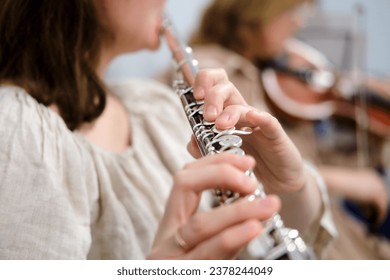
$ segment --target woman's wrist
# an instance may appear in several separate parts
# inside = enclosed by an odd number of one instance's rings
[[[325,203],[328,203],[323,198],[322,189],[326,189],[325,184],[320,174],[313,166],[306,162],[304,163],[305,177],[305,182],[299,190],[295,192],[281,195],[282,203],[282,209],[281,214],[287,226],[295,228],[302,232],[306,231],[315,222],[319,220],[323,212]]]

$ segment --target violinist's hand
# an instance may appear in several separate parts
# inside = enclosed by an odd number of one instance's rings
[[[222,129],[249,127],[253,128],[253,133],[247,136],[243,137],[244,143],[243,147],[246,152],[254,157],[257,163],[255,171],[257,177],[264,185],[267,192],[278,193],[294,192],[303,187],[306,181],[301,155],[286,134],[279,123],[276,118],[265,112],[260,112],[247,104],[239,92],[229,80],[224,70],[216,69],[218,70],[204,70],[199,72],[196,78],[194,88],[194,95],[196,99],[204,100],[204,116],[207,121],[215,121],[217,128]],[[191,153],[195,156],[200,156],[193,139],[188,147]]]
[[[147,259],[234,259],[246,244],[262,232],[263,228],[261,221],[270,218],[272,214],[279,210],[280,204],[279,199],[273,196],[269,196],[265,199],[256,199],[252,201],[242,199],[234,203],[203,212],[197,212],[202,191],[218,186],[223,189],[228,189],[244,194],[251,194],[255,190],[256,182],[251,178],[245,175],[245,171],[254,167],[254,159],[248,156],[243,157],[226,153],[202,158],[185,166],[183,170],[175,174],[174,185],[169,198],[164,216],[161,222],[151,251]]]
[[[377,173],[376,171],[370,168],[351,168],[336,166],[324,166],[326,165],[318,167],[321,173],[331,194],[345,198],[364,205],[374,206],[376,208],[378,215],[378,223],[383,222],[387,215],[389,203],[388,198],[387,189],[383,180]]]

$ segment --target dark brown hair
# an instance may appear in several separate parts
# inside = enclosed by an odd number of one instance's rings
[[[81,123],[92,121],[102,113],[105,105],[105,88],[95,72],[100,42],[96,39],[101,31],[94,0],[0,0],[0,81],[15,84],[22,87],[39,102],[47,106],[53,104],[57,105],[62,116],[68,127],[72,130],[78,127]]]

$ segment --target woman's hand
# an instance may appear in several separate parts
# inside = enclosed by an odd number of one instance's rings
[[[377,173],[376,171],[370,168],[349,168],[337,166],[320,166],[319,170],[324,178],[329,191],[333,195],[340,196],[358,203],[375,207],[378,214],[378,223],[383,222],[387,215],[389,202],[388,199],[387,189],[383,180]]]
[[[199,72],[195,80],[194,89],[194,97],[199,100],[204,100],[204,118],[208,121],[214,121],[218,129],[223,129],[248,127],[252,128],[253,133],[247,136],[243,136],[244,143],[243,148],[246,152],[254,157],[257,163],[255,171],[257,177],[264,185],[267,192],[272,193],[278,193],[293,192],[298,190],[303,187],[306,181],[301,156],[295,146],[285,133],[277,119],[265,112],[260,112],[247,104],[239,92],[229,80],[224,70],[219,69],[215,70],[203,70]],[[189,146],[190,151],[195,157],[200,156],[193,140]]]
[[[197,212],[202,192],[208,189],[218,188],[231,190],[246,195],[253,193],[256,187],[256,182],[251,178],[245,175],[245,171],[254,167],[255,163],[254,158],[247,156],[240,156],[224,153],[216,155],[205,157],[187,165],[175,175],[173,188],[168,201],[165,213],[158,230],[152,250],[148,257],[150,259],[234,259],[243,247],[262,232],[263,228],[261,221],[270,218],[272,214],[278,211],[280,207],[280,200],[274,196],[269,196],[265,199],[256,199],[252,201],[245,199],[204,212]]]

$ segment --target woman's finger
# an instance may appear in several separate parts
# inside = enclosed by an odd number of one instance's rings
[[[263,227],[261,223],[254,219],[253,220],[249,220],[239,224],[237,224],[222,232],[214,236],[210,239],[202,243],[191,251],[184,255],[182,259],[235,259],[241,250],[252,240],[258,236],[262,233]]]
[[[264,220],[270,217],[280,209],[280,200],[275,196],[269,196],[264,199],[260,198],[253,201],[249,201],[246,199],[242,199],[232,204],[216,208],[209,212],[201,212],[194,215],[185,226],[180,228],[180,235],[188,246],[188,248],[193,248],[230,227],[243,222],[249,219]]]
[[[244,127],[259,128],[264,136],[265,137],[270,140],[274,140],[286,136],[278,120],[270,114],[266,112],[261,112],[257,110],[250,106],[234,105],[225,108],[221,114],[216,118],[215,123],[217,128],[222,130],[237,126],[240,127]]]
[[[239,193],[248,194],[255,190],[257,182],[252,178],[246,175],[244,171],[238,168],[242,163],[238,161],[233,165],[225,162],[221,163],[211,164],[205,168],[187,168],[180,171],[174,176],[174,184],[179,187],[173,189],[172,194],[179,192],[186,192],[199,193],[206,190],[216,188],[228,189]]]
[[[286,135],[279,122],[275,117],[270,114],[266,112],[262,112],[252,109],[254,110],[249,110],[245,115],[245,120],[252,124],[252,125],[256,125],[259,126],[264,136],[270,140],[280,139],[281,137],[285,137]]]
[[[192,134],[190,141],[187,145],[187,149],[188,151],[193,157],[198,159],[198,158],[202,157],[202,155],[195,138]]]
[[[200,71],[197,76],[195,81],[194,92],[194,98],[204,100],[204,108],[203,112],[204,118],[208,121],[214,121],[217,116],[221,113],[224,107],[228,105],[240,104],[242,105],[247,103],[245,101],[237,89],[227,78],[226,72],[217,68],[216,70],[208,70]]]
[[[207,91],[208,90],[215,85],[219,83],[228,81],[228,78],[226,72],[222,69],[203,69],[199,71],[198,72],[195,78],[194,87],[194,97],[199,100],[203,100]]]
[[[254,158],[248,155],[244,156],[227,153],[220,153],[218,154],[210,155],[202,158],[198,160],[190,162],[184,165],[184,169],[199,168],[204,168],[205,166],[217,164],[229,164],[245,172],[245,171],[254,167],[255,163]]]
[[[186,223],[197,210],[200,198],[203,191],[217,188],[230,190],[245,195],[251,194],[255,191],[257,184],[256,180],[246,175],[245,172],[254,166],[254,159],[248,156],[242,157],[225,153],[227,154],[219,154],[205,157],[186,165],[185,168],[175,174],[174,179],[174,186],[171,192],[164,217],[164,224],[175,228]],[[165,237],[170,232],[164,232]]]

